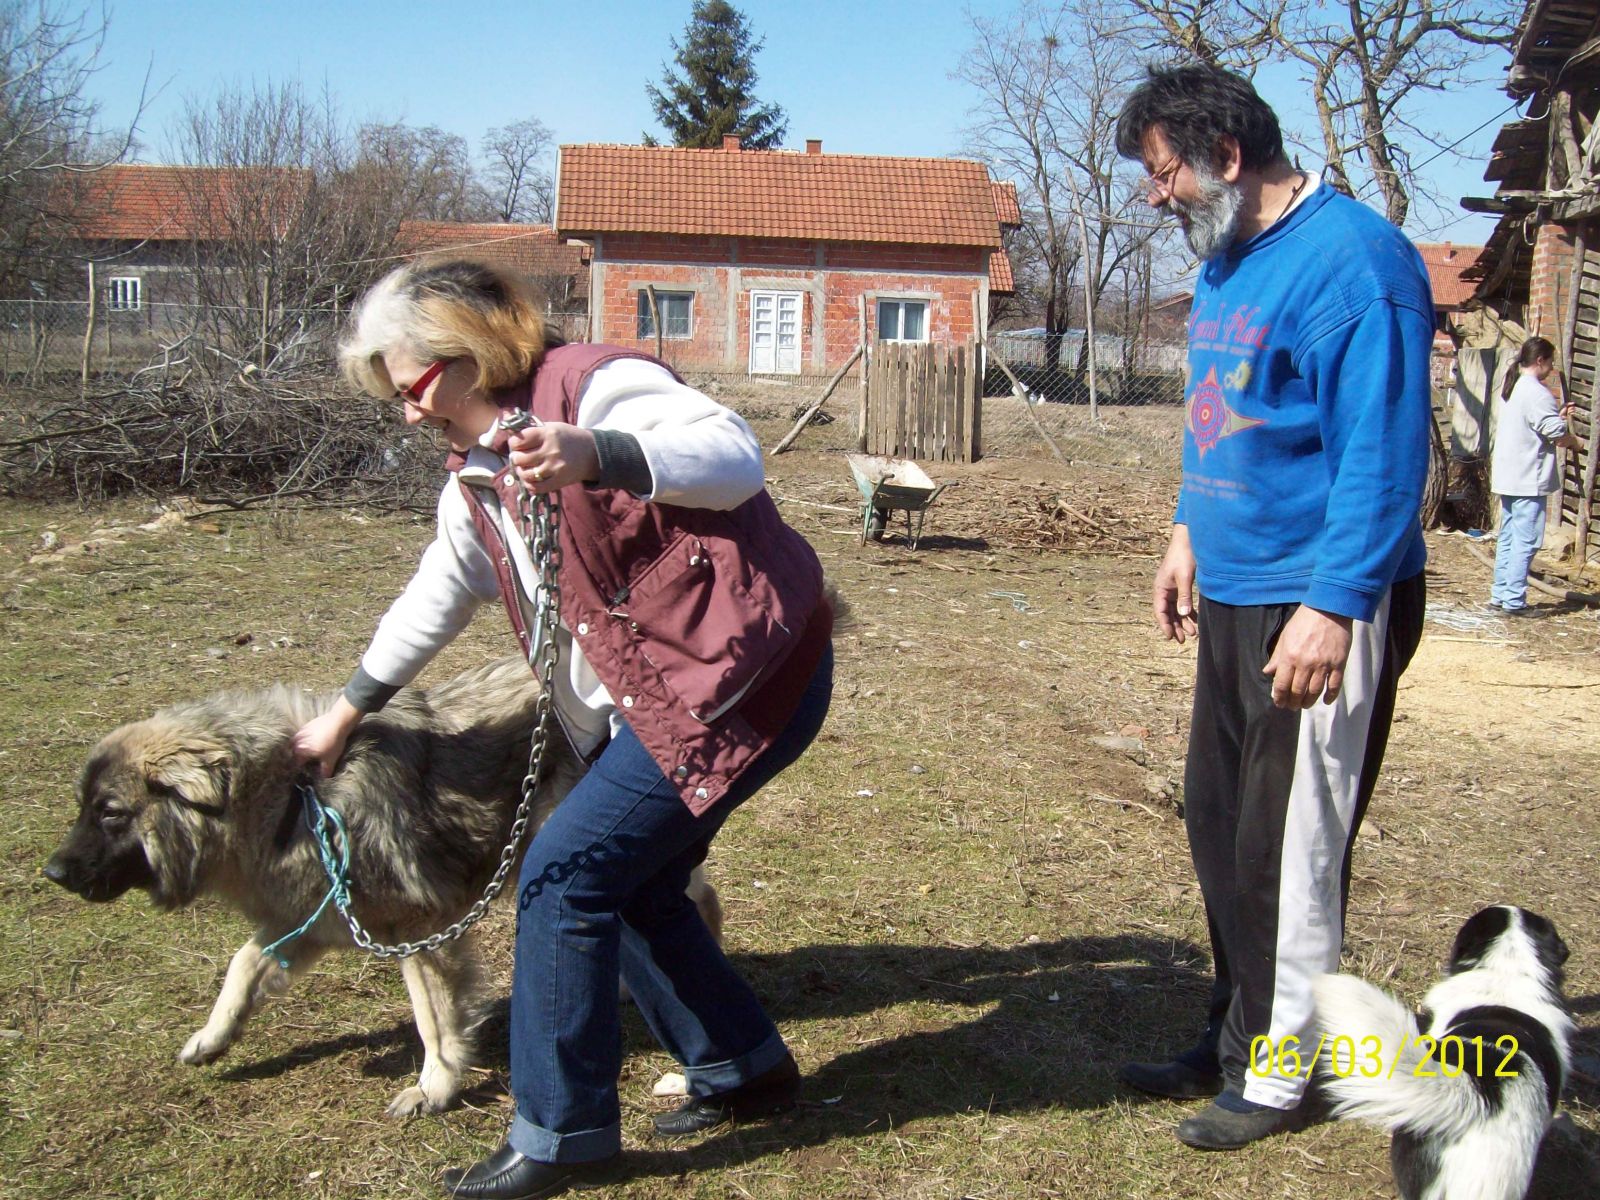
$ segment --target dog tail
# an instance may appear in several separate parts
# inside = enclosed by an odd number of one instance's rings
[[[1487,1107],[1469,1071],[1458,1071],[1453,1078],[1441,1065],[1438,1047],[1421,1034],[1416,1017],[1399,999],[1365,981],[1346,975],[1322,975],[1314,985],[1317,1027],[1324,1048],[1318,1059],[1318,1081],[1334,1102],[1334,1116],[1365,1122],[1393,1133],[1402,1129],[1418,1135],[1458,1135],[1486,1115]]]

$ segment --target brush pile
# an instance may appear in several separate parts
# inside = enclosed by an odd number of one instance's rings
[[[225,379],[191,376],[178,380],[141,374],[131,379],[93,383],[81,397],[76,382],[5,399],[11,418],[0,446],[0,488],[8,495],[93,502],[117,495],[189,496],[202,503],[241,507],[289,499],[369,503],[431,512],[439,481],[442,452],[430,439],[407,434],[391,407],[351,395],[341,383],[324,375],[263,377],[245,372]]]

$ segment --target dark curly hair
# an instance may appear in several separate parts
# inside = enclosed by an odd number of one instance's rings
[[[1287,161],[1277,117],[1246,78],[1218,68],[1197,65],[1148,69],[1147,79],[1128,97],[1118,120],[1115,148],[1122,157],[1140,159],[1146,134],[1157,126],[1180,159],[1194,167],[1216,168],[1219,139],[1229,135],[1239,143],[1243,168],[1256,171]]]

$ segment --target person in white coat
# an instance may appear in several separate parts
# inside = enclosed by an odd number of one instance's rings
[[[1554,369],[1555,346],[1546,338],[1534,336],[1524,343],[1518,355],[1518,372],[1512,388],[1502,404],[1491,457],[1491,489],[1499,498],[1500,522],[1490,606],[1509,616],[1526,617],[1536,612],[1527,602],[1527,578],[1532,559],[1543,543],[1547,496],[1560,490],[1556,449],[1561,447],[1580,448],[1582,443],[1568,428],[1573,405],[1560,405],[1544,382]]]

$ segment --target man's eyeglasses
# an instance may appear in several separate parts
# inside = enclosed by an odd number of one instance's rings
[[[1182,159],[1174,153],[1160,169],[1152,172],[1141,181],[1141,188],[1150,203],[1154,203],[1171,195],[1173,182],[1177,173],[1183,165]]]
[[[404,402],[421,406],[422,398],[428,387],[437,377],[455,359],[442,359],[436,361],[430,366],[409,386],[398,388],[395,396]]]

